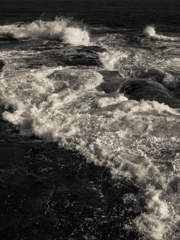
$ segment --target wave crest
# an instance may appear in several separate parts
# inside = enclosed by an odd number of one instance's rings
[[[144,29],[143,33],[145,36],[151,38],[155,40],[159,40],[172,41],[180,41],[180,39],[176,37],[170,37],[162,35],[157,34],[155,30],[155,27],[153,26],[148,26]]]
[[[26,38],[30,37],[35,38],[39,38],[54,39],[61,40],[65,43],[69,43],[69,44],[77,46],[80,45],[85,45],[85,46],[89,45],[90,40],[89,35],[86,29],[83,29],[79,26],[71,21],[67,19],[61,19],[57,18],[53,21],[45,21],[37,20],[30,23],[21,25],[13,30],[12,31],[14,37],[17,38]]]

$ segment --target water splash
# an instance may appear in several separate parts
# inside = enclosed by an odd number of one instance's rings
[[[144,32],[143,32],[146,37],[152,37],[156,35],[155,27],[151,26],[147,26],[144,30]]]
[[[145,36],[151,38],[155,40],[159,40],[172,41],[180,41],[180,38],[174,37],[170,37],[162,35],[157,34],[155,30],[155,27],[151,26],[147,26],[144,30],[143,32]]]
[[[81,27],[76,23],[67,19],[61,19],[57,18],[53,21],[45,21],[37,20],[27,24],[23,24],[19,26],[11,25],[9,25],[9,30],[7,25],[5,29],[5,27],[1,27],[1,35],[4,34],[12,34],[15,38],[19,39],[24,38],[41,38],[59,40],[63,41],[64,43],[68,43],[75,46],[83,45],[88,46],[90,41],[89,33],[86,29]]]
[[[128,54],[124,52],[118,51],[109,50],[109,51],[104,52],[100,54],[100,59],[103,64],[104,68],[108,70],[114,70],[119,69],[119,67],[121,63],[121,61],[125,61],[128,57]]]

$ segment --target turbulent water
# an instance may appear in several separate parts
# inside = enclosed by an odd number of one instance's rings
[[[127,1],[120,4],[118,1],[96,3],[97,7],[92,8],[89,2],[81,2],[72,5],[73,1],[68,1],[60,6],[58,1],[53,0],[51,6],[47,1],[31,2],[25,6],[18,0],[16,6],[2,5],[1,11],[0,40],[0,77],[1,81],[0,94],[0,104],[4,106],[6,110],[2,117],[16,125],[22,136],[34,136],[44,139],[58,142],[59,146],[77,150],[86,157],[87,161],[99,165],[108,167],[111,171],[113,178],[117,179],[123,177],[132,178],[141,188],[140,194],[129,196],[136,201],[142,214],[133,221],[139,232],[144,234],[144,239],[179,239],[180,213],[179,188],[180,180],[180,38],[178,12],[178,3],[174,1],[171,6],[165,1],[154,2],[154,9],[149,0],[142,6],[139,1]]]

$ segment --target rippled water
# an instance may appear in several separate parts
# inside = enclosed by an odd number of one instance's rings
[[[110,168],[113,178],[117,179],[123,177],[132,178],[142,189],[137,196],[132,196],[137,203],[142,214],[134,220],[137,230],[144,234],[146,239],[179,239],[180,205],[179,201],[180,163],[180,142],[179,138],[180,130],[180,43],[178,2],[173,0],[169,7],[168,1],[147,1],[143,4],[138,1],[121,2],[117,1],[98,1],[95,8],[90,1],[81,1],[77,3],[68,0],[62,4],[56,1],[50,1],[27,2],[27,6],[20,0],[15,6],[7,2],[1,7],[0,44],[1,74],[0,103],[8,110],[3,113],[3,118],[16,125],[22,136],[34,136],[58,142],[59,145],[69,149],[77,149],[86,157],[87,161]],[[9,111],[9,107],[13,108],[15,112]]]

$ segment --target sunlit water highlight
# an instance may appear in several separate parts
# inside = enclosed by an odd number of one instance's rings
[[[180,220],[179,185],[180,181],[180,142],[179,138],[180,132],[180,114],[179,107],[171,107],[167,99],[165,103],[151,99],[137,101],[131,98],[131,91],[122,92],[123,87],[131,80],[155,81],[167,88],[165,93],[178,104],[179,70],[180,55],[177,49],[180,41],[180,37],[158,35],[153,27],[147,27],[142,34],[125,35],[124,33],[105,33],[90,35],[87,30],[66,20],[57,19],[49,22],[37,21],[19,26],[15,25],[0,26],[1,44],[1,58],[5,64],[1,73],[0,103],[8,110],[3,113],[4,119],[16,125],[22,136],[36,136],[43,139],[58,142],[59,146],[77,150],[86,157],[87,161],[110,169],[113,178],[117,179],[123,176],[134,179],[142,189],[134,198],[142,214],[133,221],[136,227],[145,237],[155,239],[178,239],[180,235],[178,228]],[[92,64],[87,65],[79,60],[78,65],[70,65],[64,60],[64,65],[56,64],[56,58],[49,66],[49,61],[53,54],[69,55],[72,61],[77,59],[90,59]],[[35,68],[28,64],[33,62],[37,63],[36,59],[43,62],[39,67]],[[15,108],[13,113],[8,111],[9,106]],[[94,46],[105,49],[98,52]],[[12,38],[18,39],[16,43],[11,43]],[[4,37],[12,36],[6,43]],[[102,66],[96,65],[96,61],[100,61]],[[76,48],[83,45],[90,48]],[[76,54],[79,50],[81,55]]]

